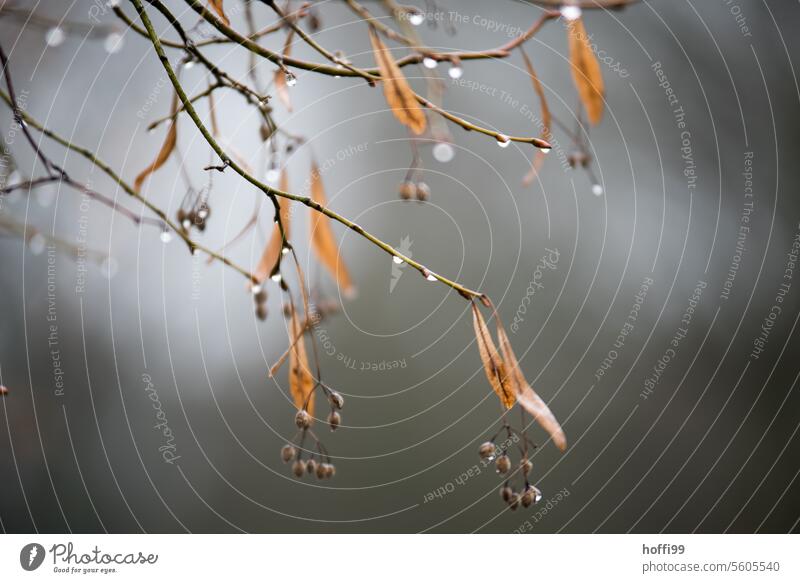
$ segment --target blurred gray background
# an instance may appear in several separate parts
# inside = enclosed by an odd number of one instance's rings
[[[270,317],[260,323],[241,275],[188,253],[181,242],[162,243],[154,227],[141,227],[64,187],[4,198],[1,215],[77,246],[85,233],[89,247],[114,259],[88,262],[85,289],[76,289],[82,267],[67,253],[52,254],[14,236],[2,236],[0,382],[11,391],[0,402],[0,525],[4,531],[91,532],[473,532],[784,532],[796,530],[800,516],[797,361],[800,278],[790,252],[800,232],[797,56],[798,2],[647,0],[621,11],[589,11],[583,18],[603,61],[608,108],[587,139],[604,195],[593,195],[591,176],[562,164],[571,144],[562,130],[534,185],[521,185],[534,151],[525,145],[499,149],[493,139],[449,125],[456,157],[442,164],[422,145],[423,176],[433,192],[429,204],[401,203],[396,193],[411,158],[408,135],[388,111],[381,91],[358,81],[297,72],[291,115],[275,100],[275,116],[285,128],[308,139],[286,162],[293,191],[306,193],[310,157],[331,161],[322,174],[331,206],[396,247],[407,236],[414,259],[495,299],[509,332],[526,375],[563,423],[570,445],[564,454],[548,442],[534,455],[532,481],[544,492],[540,505],[511,513],[497,496],[501,478],[478,462],[477,446],[497,431],[498,407],[480,366],[467,302],[406,268],[390,292],[392,265],[385,252],[334,225],[360,294],[318,330],[324,381],[346,395],[342,430],[318,429],[338,468],[333,481],[295,480],[277,454],[294,430],[285,369],[273,380],[266,373],[288,344],[277,285],[268,284]],[[46,25],[0,15],[0,37],[26,111],[72,141],[91,148],[130,181],[153,159],[165,131],[146,132],[147,123],[168,113],[171,91],[151,47],[98,2],[25,2],[40,18],[94,24],[48,48]],[[515,135],[537,135],[538,102],[518,53],[505,60],[464,62],[462,84],[446,79],[445,107],[479,124]],[[419,31],[432,48],[465,50],[497,47],[535,20],[540,9],[526,3],[440,0]],[[555,115],[572,128],[578,98],[569,72],[565,26],[554,19],[526,45]],[[235,235],[248,219],[260,195],[230,171],[214,174],[209,227],[198,239],[215,249]],[[323,28],[315,38],[364,66],[373,65],[366,28],[341,2],[318,2]],[[217,103],[223,136],[258,172],[265,157],[255,114],[236,93],[219,93]],[[45,152],[78,179],[135,210],[140,208],[100,172],[46,139]],[[174,214],[187,188],[174,158],[145,185],[145,196]],[[210,150],[185,116],[179,126],[179,148],[194,185],[205,185]],[[293,215],[294,239],[319,298],[339,300],[336,286],[308,254],[306,208]],[[270,226],[271,208],[263,201],[259,228],[228,252],[240,265],[255,266]],[[0,121],[24,178],[42,172],[5,107]],[[246,79],[247,52],[222,45],[204,51],[237,77]],[[165,464],[156,410],[143,378],[150,378],[173,438],[175,462]],[[198,65],[182,76],[189,94],[202,90],[208,78]],[[117,26],[124,38],[118,52],[106,51],[105,26]],[[651,280],[634,323],[618,341],[644,283]],[[168,2],[188,29],[198,21],[181,1]],[[547,248],[559,252],[556,267],[535,273]],[[225,2],[234,27],[245,30],[239,2]],[[699,284],[702,292],[688,327],[681,321]],[[265,5],[253,6],[260,26],[275,20]],[[307,47],[295,43],[292,55],[320,61]],[[158,30],[172,38],[165,20],[149,8]],[[679,103],[670,105],[659,72],[666,77]],[[283,32],[262,41],[280,51]],[[405,72],[421,90],[420,69]],[[767,342],[757,355],[753,344],[765,333]],[[260,73],[270,79],[274,67],[262,62]],[[678,128],[677,107],[683,107],[685,128]],[[730,265],[739,266],[726,294]],[[524,300],[534,278],[542,286]],[[737,252],[742,225],[749,227]],[[384,17],[380,2],[368,6]]]

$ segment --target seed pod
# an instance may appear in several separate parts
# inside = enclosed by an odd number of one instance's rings
[[[523,476],[527,476],[532,469],[532,463],[527,457],[522,459],[520,462],[520,468],[522,472]]]
[[[419,201],[425,201],[429,199],[431,191],[428,185],[424,182],[419,182],[416,186],[416,196]]]
[[[404,181],[399,187],[399,194],[401,199],[405,200],[409,200],[413,198],[417,193],[417,188],[414,183],[409,181]]]
[[[302,429],[306,429],[310,426],[311,418],[309,414],[305,409],[302,409],[297,412],[295,419],[295,422],[298,428]]]
[[[306,465],[306,470],[309,475],[313,475],[316,473],[319,464],[313,459],[309,459]]]
[[[256,304],[260,305],[265,303],[267,301],[268,297],[266,290],[262,289],[261,289],[253,296]]]
[[[316,470],[316,477],[321,480],[322,478],[323,480],[326,476],[326,465],[328,464],[322,463],[321,463],[317,465]]]
[[[339,426],[341,421],[341,417],[339,413],[335,411],[331,411],[328,417],[328,422],[332,431],[336,430]]]
[[[487,441],[482,444],[479,448],[479,454],[481,458],[488,459],[494,456],[495,450],[495,443]]]
[[[295,476],[299,478],[303,476],[306,468],[306,464],[300,460],[296,460],[292,466],[292,470]]]
[[[336,408],[342,410],[344,403],[344,397],[339,393],[335,391],[331,391],[329,397],[332,404]]]
[[[496,468],[498,473],[502,474],[506,474],[510,470],[511,466],[511,460],[507,455],[503,454],[497,458],[496,462]]]
[[[529,486],[527,486],[523,493],[521,497],[521,502],[523,506],[527,508],[534,502],[535,496],[533,489]]]
[[[295,457],[296,451],[294,447],[289,444],[287,444],[282,447],[281,452],[281,458],[284,463],[288,463],[291,459]]]
[[[255,314],[260,321],[265,321],[268,316],[268,312],[267,308],[264,304],[260,304],[256,306]]]
[[[504,502],[509,503],[514,495],[514,492],[512,488],[508,486],[505,486],[500,489],[500,493],[502,498]]]
[[[176,213],[176,218],[178,223],[182,225],[186,219],[187,217],[186,212],[185,210],[181,208]]]
[[[518,508],[520,501],[521,497],[518,493],[514,493],[511,498],[509,502],[509,507],[510,505],[511,510],[515,510]]]
[[[332,478],[335,474],[335,467],[333,464],[329,463],[326,466],[326,478]]]

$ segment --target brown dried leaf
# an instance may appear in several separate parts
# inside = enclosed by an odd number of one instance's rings
[[[208,2],[216,13],[225,25],[230,26],[230,22],[224,11],[223,6],[223,0],[208,0]]]
[[[505,331],[498,322],[497,330],[498,340],[505,362],[511,382],[516,394],[516,400],[548,433],[552,438],[556,446],[562,451],[566,449],[566,437],[560,425],[547,405],[530,386],[523,374]]]
[[[572,75],[582,103],[587,111],[589,121],[594,125],[598,124],[602,117],[604,106],[603,98],[604,92],[604,85],[598,60],[592,49],[581,18],[571,21],[568,25],[568,38]]]
[[[476,336],[476,340],[486,375],[493,389],[500,399],[502,405],[509,409],[515,404],[515,392],[508,376],[506,366],[496,348],[487,325],[477,305],[473,302],[472,306],[473,316],[473,324]]]
[[[340,259],[338,248],[332,229],[329,217],[312,209],[310,218],[311,238],[311,246],[321,262],[336,280],[338,284],[347,296],[354,294],[354,288],[344,261]],[[312,199],[322,206],[326,206],[327,201],[318,166],[315,160],[312,160],[310,183]]]
[[[520,46],[520,51],[526,66],[527,71],[532,81],[534,90],[539,98],[541,109],[541,115],[542,127],[541,140],[550,141],[551,137],[551,127],[552,119],[541,82],[536,74],[531,62],[524,50]],[[522,181],[526,186],[532,183],[537,174],[546,156],[541,150],[537,150],[533,160],[531,169]]]
[[[290,113],[294,110],[291,102],[285,73],[279,69],[275,71],[274,77],[274,81],[276,93],[279,99]]]
[[[264,281],[275,266],[277,262],[281,252],[283,242],[278,224],[275,223],[271,237],[264,249],[261,257],[254,274],[259,281]],[[289,201],[278,196],[278,202],[280,209],[280,218],[286,232],[287,239],[289,238],[290,224]],[[284,168],[281,172],[279,187],[285,193],[288,189],[288,174]]]
[[[172,118],[166,137],[156,157],[153,162],[137,175],[134,181],[134,189],[138,194],[145,179],[165,164],[168,159],[174,150],[177,143],[177,94],[174,93],[170,110]]]
[[[299,410],[305,407],[313,419],[314,413],[314,398],[310,397],[315,385],[313,376],[310,370],[305,343],[304,330],[300,322],[293,305],[290,305],[290,338],[294,340],[289,356],[290,361],[289,378],[290,393],[296,406]]]
[[[375,59],[381,75],[386,100],[394,115],[401,123],[405,125],[415,134],[420,134],[425,130],[427,122],[424,111],[417,100],[406,79],[393,58],[389,50],[379,37],[376,31],[370,26],[369,33]]]

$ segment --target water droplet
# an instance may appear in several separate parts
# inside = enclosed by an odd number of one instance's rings
[[[120,51],[123,47],[123,37],[120,33],[116,32],[111,32],[106,38],[104,42],[104,48],[108,54],[114,54]]]
[[[199,210],[197,214],[200,219],[203,219],[207,218],[208,214],[209,214],[207,208],[204,207]]]
[[[412,25],[417,26],[421,25],[424,22],[425,18],[424,14],[420,12],[412,12],[409,16],[409,21]]]
[[[28,240],[28,246],[32,254],[37,255],[41,254],[44,250],[46,243],[46,238],[42,234],[37,232]]]
[[[510,145],[510,141],[509,137],[503,134],[498,134],[496,139],[499,147],[504,148],[508,147]]]
[[[580,7],[575,5],[566,5],[561,7],[560,12],[562,17],[569,21],[573,21],[581,17],[582,12]]]
[[[255,283],[251,285],[251,292],[254,296],[255,295],[259,294],[262,290],[261,284],[257,284]]]
[[[62,44],[65,39],[65,34],[64,30],[59,27],[52,27],[46,32],[45,39],[46,44],[51,47],[56,47]]]
[[[542,493],[537,487],[533,487],[534,495],[534,503],[538,503],[542,498]]]
[[[279,179],[280,175],[279,171],[275,168],[271,168],[267,171],[266,176],[266,180],[271,183],[275,183]]]
[[[297,80],[296,76],[292,73],[291,72],[287,72],[285,77],[287,86],[292,87],[296,85],[297,84]]]
[[[270,279],[275,282],[280,282],[282,279],[282,277],[280,273],[276,273],[272,275]]]
[[[463,69],[459,66],[452,66],[448,71],[449,76],[453,79],[460,79],[463,74]]]
[[[195,63],[195,60],[193,59],[189,59],[191,60],[187,60],[184,64],[184,69],[187,70],[188,70],[194,67]]]
[[[160,240],[164,243],[168,243],[172,240],[172,235],[169,231],[165,230],[161,232],[160,236]]]
[[[281,254],[284,255],[285,255],[290,252],[290,247],[286,246],[283,246],[281,250]]]
[[[106,5],[107,6],[112,8],[120,5],[120,0],[107,0]]]
[[[454,149],[449,143],[443,142],[438,142],[433,148],[432,152],[434,157],[437,161],[442,163],[446,163],[452,160],[454,156]]]
[[[603,187],[599,184],[593,184],[591,188],[592,192],[595,196],[599,196],[603,195],[604,191]]]
[[[191,221],[188,219],[184,219],[182,222],[182,227],[186,230],[188,230],[191,226]]]
[[[543,147],[538,149],[544,154],[548,154],[551,150],[551,148],[549,147]]]
[[[394,256],[393,259],[392,259],[395,264],[402,264],[404,260],[397,256]]]
[[[429,273],[426,277],[427,280],[430,281],[437,281],[437,278],[431,273]]]
[[[109,256],[104,258],[101,264],[101,272],[103,276],[107,279],[113,278],[116,274],[118,270],[118,263],[113,257]]]
[[[425,57],[423,60],[423,64],[426,68],[430,69],[434,69],[437,67],[438,63],[436,59],[429,57]]]

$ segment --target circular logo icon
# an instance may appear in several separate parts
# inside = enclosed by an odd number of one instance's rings
[[[23,569],[27,571],[33,571],[40,567],[45,558],[45,550],[43,546],[37,543],[29,543],[23,547],[20,553],[20,563]]]

